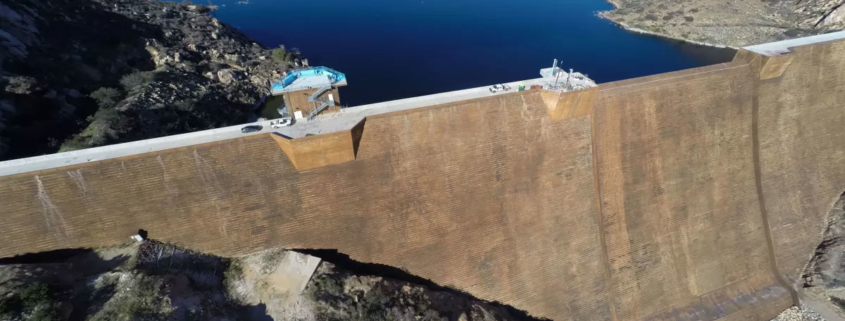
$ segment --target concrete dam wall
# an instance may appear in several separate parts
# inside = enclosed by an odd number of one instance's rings
[[[122,242],[142,228],[154,238],[221,255],[240,255],[269,247],[336,249],[356,260],[397,266],[426,279],[555,320],[768,320],[795,303],[802,269],[821,240],[829,210],[845,188],[845,41],[804,45],[785,55],[767,56],[743,50],[729,63],[604,84],[594,89],[565,93],[534,90],[369,117],[349,131],[293,139],[273,134],[255,136],[9,176],[0,177],[0,257],[57,249],[103,246]]]

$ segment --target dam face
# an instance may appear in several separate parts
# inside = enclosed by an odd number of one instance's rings
[[[0,177],[0,257],[57,249],[104,246],[122,242],[142,228],[153,238],[220,255],[244,254],[270,247],[338,250],[356,260],[396,266],[445,286],[451,286],[481,298],[511,305],[535,316],[563,320],[768,320],[797,302],[796,286],[802,269],[821,240],[829,210],[845,189],[845,40],[806,44],[772,57],[741,49],[733,62],[599,85],[597,89],[562,94],[533,90],[368,117],[348,131],[294,139],[267,134]]]

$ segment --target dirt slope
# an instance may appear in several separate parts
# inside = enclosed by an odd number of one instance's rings
[[[598,14],[630,30],[655,34],[672,38],[714,45],[738,47],[845,29],[845,0],[774,0],[752,1],[726,0],[609,0],[617,9]]]

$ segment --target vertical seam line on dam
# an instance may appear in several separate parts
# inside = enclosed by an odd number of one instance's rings
[[[596,135],[596,120],[595,122],[596,109],[594,105],[592,112],[588,116],[590,120],[592,161],[594,180],[594,189],[596,205],[596,220],[599,238],[599,242],[602,258],[603,271],[605,275],[605,282],[609,306],[611,314],[612,320],[617,321],[618,319],[615,307],[615,302],[613,294],[610,266],[606,243],[604,235],[601,200],[601,193],[597,150],[598,146]]]
[[[760,160],[759,125],[758,126],[759,100],[756,93],[752,98],[752,121],[751,125],[752,135],[752,149],[753,163],[755,175],[755,182],[760,210],[763,221],[763,227],[769,254],[771,259],[770,263],[773,275],[777,281],[789,291],[794,306],[800,306],[797,290],[789,284],[781,273],[778,267],[767,209],[765,203],[762,184],[762,172]],[[760,81],[758,78],[756,91],[759,91]]]

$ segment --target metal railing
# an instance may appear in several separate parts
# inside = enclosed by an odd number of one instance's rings
[[[327,76],[332,84],[345,80],[345,74],[327,67],[319,66],[320,67],[315,67],[295,70],[291,71],[282,79],[271,84],[272,91],[281,91],[288,87],[297,79],[301,77],[323,76]]]
[[[330,100],[325,100],[318,98],[323,94],[333,88],[330,85],[328,86],[321,87],[311,95],[308,97],[308,101],[313,102],[317,102],[321,104],[311,112],[307,117],[308,120],[312,120],[317,115],[328,107],[330,106],[334,106],[335,104],[334,100],[328,99]]]

